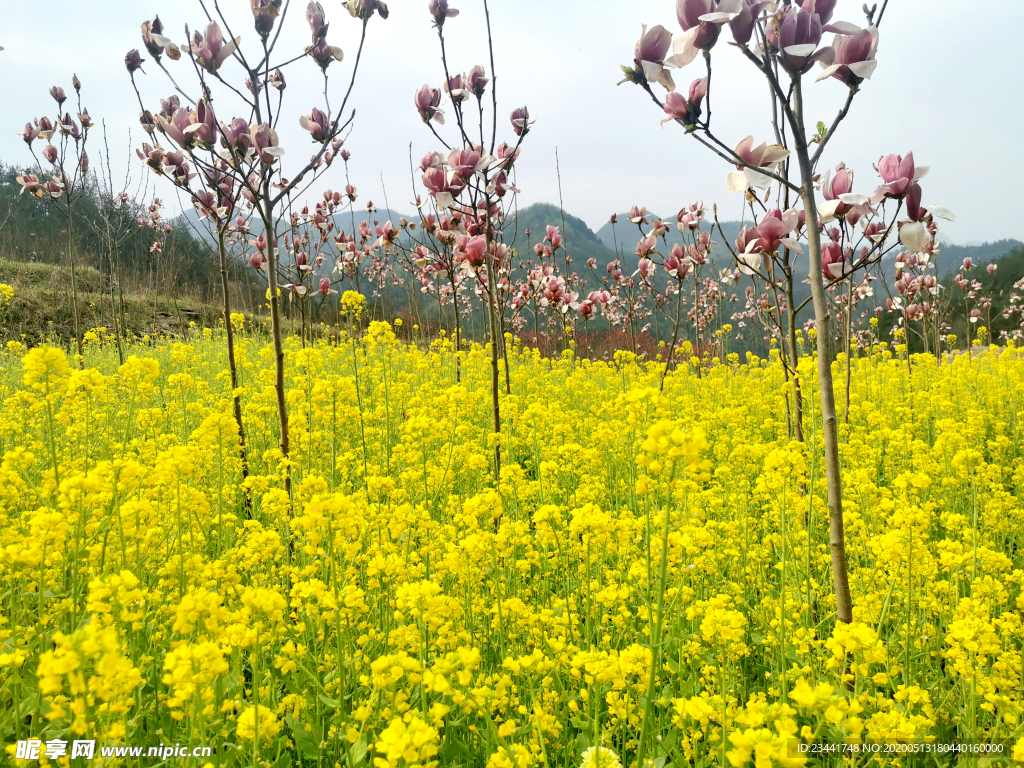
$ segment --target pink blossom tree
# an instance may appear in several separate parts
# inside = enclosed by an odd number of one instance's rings
[[[342,137],[354,119],[354,112],[346,117],[370,20],[375,14],[387,19],[388,7],[379,0],[349,0],[343,6],[361,27],[358,49],[341,98],[332,104],[329,73],[338,67],[344,52],[327,42],[329,24],[321,4],[311,0],[304,15],[310,31],[310,43],[300,53],[277,55],[277,45],[290,5],[279,0],[258,0],[250,3],[256,43],[244,49],[217,3],[199,2],[206,17],[202,31],[185,29],[186,42],[178,46],[166,34],[158,15],[142,24],[142,41],[151,59],[166,75],[176,94],[161,101],[158,113],[149,111],[135,80],[145,61],[137,49],[129,52],[124,59],[141,107],[140,121],[157,145],[144,144],[138,153],[145,163],[194,197],[203,211],[215,217],[222,263],[226,255],[222,242],[234,201],[244,199],[250,217],[261,225],[258,263],[266,268],[275,362],[275,385],[280,432],[280,450],[285,491],[291,492],[290,450],[280,294],[298,284],[282,284],[282,252],[298,258],[292,230],[294,201],[325,173],[341,148]],[[324,83],[323,104],[293,118],[310,134],[314,154],[286,174],[276,126],[284,115],[285,71],[288,67],[306,77],[318,72]],[[164,65],[164,59],[190,65],[195,90],[188,92]],[[240,115],[229,120],[219,120],[214,111],[215,96]],[[230,307],[225,303],[225,321],[231,334]],[[227,79],[233,69],[236,81]]]
[[[805,0],[799,5],[790,0],[774,5],[756,0],[676,0],[676,15],[683,34],[674,38],[664,27],[644,28],[634,50],[634,63],[623,68],[626,81],[639,85],[666,115],[664,122],[674,122],[699,143],[733,167],[725,179],[729,190],[744,194],[752,213],[761,213],[754,226],[743,230],[732,254],[737,266],[748,274],[758,275],[766,286],[780,285],[773,270],[781,265],[784,284],[792,285],[793,254],[806,254],[815,328],[829,516],[829,536],[838,620],[852,622],[852,598],[847,574],[838,429],[832,371],[832,308],[829,303],[828,284],[849,280],[851,273],[877,263],[897,242],[915,252],[923,250],[935,232],[934,217],[951,215],[944,209],[922,207],[919,180],[927,169],[915,166],[912,154],[883,156],[877,167],[883,183],[870,196],[853,193],[845,184],[853,179],[839,166],[835,181],[844,173],[844,181],[825,188],[824,201],[818,200],[826,181],[817,168],[829,143],[849,111],[857,93],[875,70],[879,28],[886,6],[866,8],[866,27],[832,19],[837,0]],[[728,25],[736,48],[767,86],[774,142],[756,145],[750,136],[731,147],[716,134],[712,125],[712,53]],[[830,125],[809,126],[805,114],[804,86],[814,66],[822,68],[818,80],[836,80],[846,88],[846,96]],[[705,71],[685,89],[677,91],[672,71],[689,65],[701,56]],[[791,290],[786,293],[792,373],[796,374],[795,324],[798,310]],[[823,245],[824,227],[831,221],[839,222],[831,239],[839,248],[838,256]],[[826,31],[835,34],[831,45],[821,45]],[[776,202],[774,211],[763,205],[774,193]]]

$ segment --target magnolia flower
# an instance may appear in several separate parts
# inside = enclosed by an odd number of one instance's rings
[[[380,0],[349,0],[343,5],[352,17],[367,21],[370,19],[375,11],[384,19],[388,18],[389,14],[388,6]]]
[[[756,22],[764,8],[769,5],[769,0],[741,0],[739,14],[729,21],[730,28],[735,42],[741,45],[746,45],[751,39]]]
[[[676,5],[677,20],[684,32],[693,32],[689,44],[699,50],[709,50],[716,42],[721,30],[721,26],[737,17],[741,10],[741,0],[720,0],[677,0]]]
[[[707,77],[692,81],[687,98],[677,91],[670,91],[666,96],[663,108],[668,117],[661,121],[662,125],[673,120],[678,120],[687,130],[693,130],[701,113],[701,103],[707,93],[708,82]]]
[[[631,206],[629,217],[630,222],[634,224],[644,224],[648,223],[646,216],[646,207]]]
[[[56,164],[58,157],[58,151],[54,145],[48,143],[44,148],[42,153],[45,160],[52,164]]]
[[[478,99],[482,97],[486,86],[489,80],[486,76],[484,68],[480,65],[476,65],[468,73],[466,80],[468,90],[474,94]]]
[[[221,123],[221,144],[225,148],[244,157],[252,146],[252,140],[249,134],[249,124],[242,118],[233,118],[229,124]]]
[[[42,185],[36,174],[16,175],[16,182],[21,186],[20,194],[27,192],[32,196],[42,200],[44,194]]]
[[[315,44],[325,39],[329,24],[325,21],[325,13],[320,3],[314,0],[310,0],[306,10],[306,18],[312,33],[312,42]]]
[[[490,158],[483,154],[478,146],[466,149],[454,149],[449,154],[448,163],[451,168],[452,173],[463,181],[467,181],[475,174],[488,166]]]
[[[831,48],[817,49],[822,36],[822,23],[820,17],[816,14],[793,8],[782,20],[777,41],[784,67],[794,73],[801,73],[815,61],[831,55]]]
[[[171,40],[163,35],[164,26],[157,15],[153,19],[142,22],[141,27],[141,33],[144,46],[152,57],[158,61],[166,51],[171,59],[177,59],[180,55],[178,49]]]
[[[136,49],[131,49],[125,56],[124,62],[129,74],[134,74],[134,72],[141,69],[142,64],[145,60],[141,58],[139,51]]]
[[[83,149],[83,151],[79,159],[79,169],[83,175],[88,173],[90,165],[88,154]]]
[[[26,123],[25,127],[22,133],[19,134],[26,143],[30,145],[39,135],[39,128],[30,123]]]
[[[49,93],[51,96],[58,104],[58,110],[62,106],[67,97],[64,89],[58,86],[54,86],[49,89]]]
[[[184,129],[184,133],[191,137],[193,141],[207,147],[211,147],[216,143],[217,129],[217,123],[212,106],[204,99],[199,101],[189,116],[190,124]]]
[[[868,197],[852,192],[853,180],[853,171],[846,168],[845,163],[839,163],[836,168],[836,172],[834,178],[827,171],[821,185],[825,201],[818,209],[823,221],[829,221],[835,218],[846,217],[850,223],[854,223],[861,216],[871,214]]]
[[[329,277],[322,277],[319,282],[319,293],[324,297],[337,292],[331,288],[331,283]]]
[[[323,143],[327,137],[330,129],[329,120],[326,114],[314,107],[309,116],[300,116],[299,123],[301,127],[310,132],[313,142],[318,143]]]
[[[205,28],[204,33],[195,32],[191,43],[187,43],[181,48],[195,58],[197,65],[214,74],[234,52],[241,38],[236,38],[225,43],[222,32],[217,22],[211,21]]]
[[[422,119],[426,124],[432,119],[440,124],[444,124],[444,118],[443,111],[439,109],[441,98],[440,90],[425,84],[416,91],[414,98],[414,103]]]
[[[839,278],[843,274],[847,256],[849,252],[844,253],[842,247],[837,243],[833,241],[822,248],[821,259],[822,271],[833,279]]]
[[[282,4],[282,0],[250,0],[251,9],[254,17],[254,25],[257,32],[264,40],[268,37],[274,26]]]
[[[777,170],[791,152],[777,144],[768,145],[763,142],[755,148],[753,144],[754,140],[752,136],[748,136],[737,144],[734,153],[748,165],[773,171]],[[730,192],[743,192],[752,187],[766,189],[774,183],[774,179],[747,166],[738,165],[737,170],[727,173],[726,184]]]
[[[929,169],[927,166],[916,167],[914,161],[912,152],[908,152],[906,156],[901,156],[893,154],[882,157],[875,167],[885,184],[875,193],[884,193],[883,196],[902,198],[911,184],[918,181],[926,175]]]
[[[448,0],[429,0],[428,9],[435,22],[438,27],[442,26],[447,18],[452,18],[458,15],[459,11],[453,8],[449,8]]]
[[[275,162],[278,157],[284,156],[284,149],[279,146],[277,133],[266,123],[250,125],[250,136],[253,147],[262,162],[269,165]]]
[[[851,35],[836,35],[828,54],[822,57],[819,62],[824,69],[818,80],[833,77],[854,88],[860,85],[865,79],[869,79],[877,64],[875,57],[878,44],[878,32],[876,27],[872,26]]]
[[[510,119],[513,129],[517,136],[525,136],[529,131],[533,121],[530,121],[527,107],[513,109],[510,115]]]
[[[637,68],[642,70],[644,77],[648,83],[659,83],[669,90],[674,90],[674,83],[670,73],[665,67],[665,60],[672,42],[672,34],[660,24],[648,30],[643,24],[640,38],[635,45],[634,52],[634,60]]]

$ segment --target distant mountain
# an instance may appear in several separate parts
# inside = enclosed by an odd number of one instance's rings
[[[614,249],[617,240],[619,251],[622,255],[632,254],[641,235],[640,230],[630,221],[628,211],[617,214],[618,223],[613,227],[609,220],[597,232],[598,238],[608,247]],[[719,243],[726,250],[722,241],[722,232],[728,240],[728,244],[732,246],[742,226],[741,222],[729,221],[721,221],[721,233],[710,215],[702,225],[702,229],[712,231],[714,241]],[[668,235],[669,246],[682,242],[682,237],[675,226],[676,220],[674,214],[665,221],[671,225]],[[649,212],[647,218],[650,223],[659,215]],[[650,224],[642,225],[644,234],[648,233],[651,229]]]
[[[586,262],[592,258],[596,260],[597,266],[602,273],[609,262],[615,259],[614,252],[580,219],[566,212],[564,216],[558,207],[547,203],[537,203],[520,210],[512,217],[505,229],[506,241],[519,251],[521,258],[532,257],[533,246],[544,240],[547,226],[557,226],[561,232],[566,249],[571,256],[573,270],[580,271],[585,269]]]

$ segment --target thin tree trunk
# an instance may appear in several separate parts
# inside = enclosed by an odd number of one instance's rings
[[[485,208],[487,219],[485,225],[485,233],[487,260],[487,269],[488,283],[486,292],[487,296],[491,343],[491,386],[493,425],[493,430],[495,435],[494,456],[494,478],[496,488],[500,480],[501,463],[499,381],[498,350],[496,306],[496,286],[495,273],[490,253],[491,239],[490,202],[489,198],[485,197]]]
[[[844,352],[846,364],[845,369],[845,390],[844,413],[844,423],[849,424],[851,382],[851,367],[852,363],[851,354],[851,345],[853,300],[852,296],[853,288],[853,274],[849,276],[848,289],[847,312],[845,320],[845,348]]]
[[[121,334],[121,323],[119,322],[118,311],[115,301],[115,267],[113,249],[108,252],[109,264],[109,289],[110,303],[120,365],[124,365],[124,355]]]
[[[795,147],[801,174],[801,196],[806,214],[809,258],[809,278],[815,315],[817,355],[829,516],[829,534],[831,558],[837,605],[837,619],[845,623],[852,623],[852,600],[848,577],[842,499],[842,489],[837,420],[831,364],[829,353],[830,323],[821,267],[821,234],[817,226],[818,219],[812,169],[808,151],[804,122],[801,81],[798,77],[794,79],[794,131],[796,135]]]
[[[798,350],[796,340],[796,323],[792,268],[787,265],[784,269],[785,277],[785,292],[787,304],[788,338],[789,353],[791,369],[793,374],[792,381],[794,400],[794,422],[796,437],[799,442],[804,442],[802,389],[799,376]]]
[[[84,370],[84,351],[78,300],[77,281],[74,240],[74,229],[73,208],[71,198],[67,197],[68,244],[68,252],[71,274],[74,332],[79,358],[79,368]]]
[[[249,474],[245,431],[243,423],[240,397],[237,390],[239,386],[234,346],[233,324],[231,318],[230,299],[224,226],[218,226],[219,234],[219,250],[221,281],[223,297],[223,309],[226,329],[228,357],[232,394],[234,415],[239,435],[241,450],[241,466],[243,485]],[[251,501],[247,492],[245,498],[246,517],[251,517]]]
[[[272,227],[272,206],[269,187],[264,194],[262,217],[266,234],[268,278],[275,366],[275,386],[280,432],[280,450],[285,472],[284,481],[284,490],[291,498],[291,470],[289,464],[290,445],[288,416],[285,392],[284,369],[284,355],[280,303],[278,292],[278,262]]]
[[[667,351],[665,368],[662,373],[659,389],[659,392],[663,392],[666,379],[671,367],[673,356],[678,338],[678,334],[681,321],[682,285],[682,280],[677,287],[677,300],[675,316],[673,333],[670,345]]]

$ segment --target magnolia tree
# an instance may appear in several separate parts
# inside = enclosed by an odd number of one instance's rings
[[[438,36],[444,80],[440,89],[425,84],[414,94],[414,104],[422,119],[447,154],[437,151],[427,152],[420,161],[421,182],[428,193],[426,201],[416,195],[423,237],[414,242],[413,262],[420,271],[420,284],[436,275],[446,281],[454,302],[464,282],[472,283],[486,305],[490,337],[491,389],[494,441],[493,471],[496,482],[501,471],[499,350],[503,341],[504,322],[500,310],[502,293],[508,291],[512,252],[505,241],[504,231],[507,224],[505,197],[517,191],[511,180],[522,142],[530,130],[530,119],[526,107],[514,109],[509,117],[515,141],[498,143],[498,112],[493,48],[488,5],[484,2],[491,77],[481,64],[462,74],[450,70],[444,29],[446,23],[460,13],[445,0],[429,0],[428,9]],[[389,221],[380,231],[379,246],[386,248],[397,243],[399,233]],[[450,136],[446,140],[437,128],[447,125]],[[461,345],[461,330],[456,329],[456,346]],[[442,101],[450,106],[446,116]]]
[[[831,361],[831,313],[827,285],[847,281],[899,244],[916,253],[925,252],[936,232],[934,217],[950,215],[943,209],[922,207],[919,181],[926,169],[916,166],[912,154],[883,156],[876,167],[883,183],[867,196],[852,191],[853,174],[841,165],[831,178],[817,170],[826,148],[848,112],[857,93],[875,69],[878,31],[886,7],[866,8],[866,27],[831,19],[837,0],[805,0],[801,5],[741,0],[677,0],[676,13],[682,34],[675,37],[664,27],[644,28],[625,79],[640,86],[666,115],[664,122],[675,122],[701,144],[734,167],[725,178],[729,190],[743,194],[756,226],[744,228],[733,252],[736,268],[772,288],[792,286],[795,257],[804,254],[812,296],[830,524],[830,546],[839,621],[852,622],[852,602],[847,574],[836,410]],[[771,98],[765,103],[774,133],[772,143],[756,144],[750,136],[731,146],[720,138],[712,127],[712,54],[727,26],[737,49],[767,86]],[[803,88],[815,67],[821,68],[816,80],[838,81],[847,93],[830,125],[807,126]],[[795,324],[798,311],[791,288],[786,293],[790,372],[796,372]],[[685,67],[702,57],[704,72],[686,87],[677,90],[671,70]],[[821,45],[826,31],[834,35],[830,45]]]
[[[104,120],[103,125],[103,151],[98,166],[99,170],[98,177],[93,179],[93,194],[96,205],[96,215],[89,220],[89,225],[99,240],[107,260],[108,276],[108,286],[112,320],[120,363],[124,364],[125,358],[122,337],[128,333],[125,319],[121,249],[139,233],[135,222],[140,217],[142,206],[137,201],[144,193],[140,185],[133,190],[133,181],[130,169],[126,169],[123,179],[119,182],[115,179],[111,163],[109,146]]]
[[[309,27],[310,43],[301,51],[277,54],[277,44],[290,6],[282,0],[249,0],[256,43],[244,48],[217,4],[200,3],[207,17],[202,30],[184,30],[186,41],[178,46],[165,32],[158,16],[142,24],[142,41],[151,59],[165,74],[175,93],[160,101],[156,113],[147,109],[136,79],[146,60],[134,49],[124,59],[142,110],[140,121],[156,144],[145,143],[138,151],[144,163],[190,195],[201,214],[210,220],[217,234],[236,417],[240,438],[244,441],[233,348],[231,318],[226,285],[227,237],[245,237],[251,219],[262,229],[255,242],[259,257],[250,257],[254,266],[266,268],[275,362],[275,379],[285,491],[290,491],[288,411],[285,398],[281,290],[308,293],[304,280],[282,282],[282,255],[291,256],[293,275],[307,273],[308,255],[298,247],[293,202],[324,174],[341,148],[342,137],[354,118],[354,112],[345,118],[369,24],[375,13],[386,19],[388,7],[378,0],[350,0],[343,6],[361,26],[358,50],[340,100],[332,101],[329,75],[343,58],[342,49],[327,43],[328,21],[320,3],[309,2],[304,18]],[[293,118],[309,133],[313,145],[311,158],[286,172],[276,127],[284,116],[285,68],[292,67],[300,76],[320,76],[323,80],[323,104]],[[183,87],[163,63],[166,58],[192,76],[193,90]],[[219,120],[214,111],[215,97],[223,118]]]
[[[51,87],[49,93],[57,104],[57,113],[53,120],[44,116],[27,123],[21,135],[32,152],[38,172],[15,177],[23,193],[27,193],[44,202],[64,218],[67,237],[67,255],[71,276],[73,324],[79,365],[84,367],[84,354],[77,284],[75,242],[75,204],[87,191],[87,177],[90,163],[86,148],[89,132],[93,125],[87,109],[83,109],[80,95],[81,81],[74,75],[72,81],[77,109],[77,122],[64,107],[67,97],[65,90],[58,86]],[[38,139],[45,142],[40,153],[36,152],[35,143]],[[44,171],[42,160],[46,162],[50,172]]]

